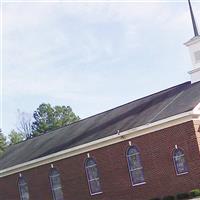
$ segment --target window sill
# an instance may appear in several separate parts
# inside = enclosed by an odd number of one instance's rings
[[[132,185],[133,187],[143,185],[147,183],[145,182],[141,182],[143,183],[134,184]]]
[[[92,193],[91,192],[91,196],[97,195],[98,194],[102,194],[104,192],[100,191],[102,192]]]
[[[185,173],[175,174],[178,176],[185,175],[189,173],[190,172],[183,172]]]

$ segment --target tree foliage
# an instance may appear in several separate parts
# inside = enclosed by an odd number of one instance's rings
[[[78,115],[77,117],[74,112],[72,110],[70,106],[58,106],[52,107],[50,104],[42,103],[33,114],[34,121],[33,121],[32,125],[33,137],[42,133],[46,133],[48,131],[54,130],[58,128],[62,127],[71,123],[79,120],[80,119]]]
[[[7,146],[6,137],[3,133],[1,129],[0,130],[0,155],[4,152]]]
[[[17,132],[14,130],[13,129],[9,135],[8,134],[9,140],[9,144],[11,145],[16,144],[24,140],[24,138],[25,138],[23,134],[19,132]]]
[[[33,114],[33,118],[32,119],[31,114],[24,112],[20,112],[20,110],[18,110],[18,118],[17,131],[13,129],[7,137],[3,134],[2,130],[0,128],[0,154],[2,154],[7,146],[10,145],[16,144],[26,139],[33,137],[42,133],[46,133],[48,131],[54,130],[79,120],[79,116],[75,115],[70,106],[57,106],[53,107],[49,104],[44,103],[40,105],[39,106]],[[7,139],[8,137],[8,141],[7,143]]]

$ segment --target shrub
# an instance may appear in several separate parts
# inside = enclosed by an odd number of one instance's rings
[[[149,199],[152,200],[161,200],[161,198],[151,198],[153,199]]]
[[[200,196],[200,189],[195,189],[190,191],[190,196],[192,197],[196,197]]]
[[[162,200],[175,200],[175,197],[173,196],[165,196],[165,198],[164,196]]]
[[[177,200],[187,199],[191,196],[187,193],[180,193],[176,195]]]

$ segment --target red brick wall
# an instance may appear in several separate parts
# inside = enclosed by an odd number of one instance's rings
[[[195,120],[194,122],[194,126],[196,134],[194,137],[198,138],[197,139],[198,144],[199,148],[200,151],[200,120]]]
[[[60,171],[65,200],[88,200],[92,199],[101,200],[147,200],[153,197],[161,197],[165,195],[188,191],[194,188],[200,187],[200,164],[199,149],[195,130],[193,122],[189,122],[172,127],[132,139],[132,144],[136,145],[140,151],[146,184],[133,187],[130,180],[125,153],[128,147],[128,141],[126,141],[96,150],[90,152],[90,155],[95,157],[99,169],[103,193],[97,195],[91,196],[89,192],[84,167],[84,162],[87,156],[86,153],[84,154],[65,159],[54,163],[54,166]],[[28,183],[31,200],[51,200],[52,198],[48,175],[50,168],[50,164],[22,172]],[[0,200],[19,200],[19,197],[17,184],[18,174],[2,178],[0,178]],[[174,169],[172,157],[172,152],[176,144],[183,149],[189,166],[189,173],[181,176],[177,176]]]

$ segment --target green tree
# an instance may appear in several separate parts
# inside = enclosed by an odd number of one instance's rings
[[[19,143],[19,142],[23,141],[25,137],[24,137],[23,133],[17,132],[14,130],[12,130],[8,136],[9,138],[9,143],[10,145]]]
[[[42,103],[33,114],[34,121],[32,123],[32,127],[33,137],[42,133],[46,133],[48,131],[54,130],[58,128],[62,127],[71,123],[79,120],[80,119],[79,116],[75,115],[70,106],[58,106],[52,107],[50,104]]]
[[[0,130],[0,155],[4,152],[7,146],[6,137],[3,133],[1,129]]]

